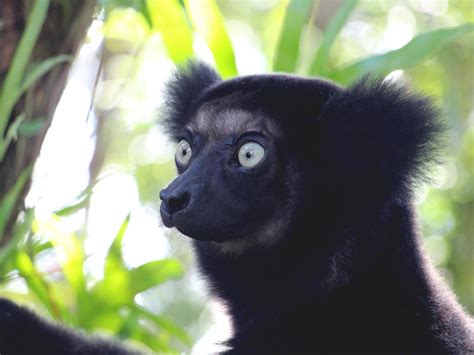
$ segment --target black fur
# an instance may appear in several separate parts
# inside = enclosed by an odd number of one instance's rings
[[[166,104],[164,107],[163,118],[169,134],[174,137],[176,131],[185,125],[190,118],[190,113],[194,108],[200,94],[206,89],[216,83],[221,82],[221,80],[217,73],[211,68],[200,64],[196,62],[191,62],[188,66],[181,68],[167,84],[167,89],[165,97]]]
[[[208,87],[189,84],[194,80],[206,82],[203,76],[210,73],[207,67],[194,65],[191,75],[179,73],[169,96],[174,96],[177,87],[186,91],[183,97],[197,98],[188,107],[189,111],[168,127],[176,138],[203,106],[220,107],[218,112],[210,111],[213,120],[219,120],[222,109],[240,109],[273,122],[283,133],[283,139],[277,139],[278,157],[270,164],[280,164],[276,174],[292,186],[287,190],[275,176],[261,173],[264,185],[279,186],[272,201],[276,206],[282,200],[292,200],[285,208],[293,208],[288,227],[273,232],[280,235],[272,245],[252,245],[256,233],[248,233],[248,246],[235,252],[225,246],[236,240],[232,234],[226,239],[224,227],[218,237],[201,239],[200,226],[193,224],[196,218],[204,225],[214,223],[220,216],[219,208],[227,210],[213,195],[207,195],[207,202],[199,201],[200,209],[193,209],[191,197],[189,217],[178,219],[177,228],[193,238],[199,264],[213,294],[227,303],[234,327],[234,335],[227,343],[230,354],[384,353],[411,354],[466,354],[474,351],[473,324],[433,269],[423,253],[412,201],[412,192],[415,184],[426,180],[428,167],[436,162],[443,129],[438,112],[427,98],[397,84],[366,78],[345,89],[321,80],[282,75],[259,75],[238,78],[222,83],[210,74]],[[212,178],[207,179],[208,188],[228,196],[231,189],[238,204],[242,195],[249,198],[247,208],[266,218],[265,209],[257,209],[246,184],[259,184],[257,180],[241,180],[240,186],[224,174],[217,177],[215,171],[224,170],[217,158],[208,158],[204,149],[198,148],[196,161],[166,191],[186,188],[199,197],[193,188],[201,185],[191,180],[198,171],[212,171]],[[260,200],[270,199],[262,186]],[[216,218],[205,212],[212,204],[214,213]]]
[[[37,316],[30,311],[11,302],[5,299],[0,299],[0,355],[66,355],[70,354],[77,355],[137,355],[141,352],[129,348],[118,342],[105,338],[89,336],[80,332],[69,329],[45,320]]]

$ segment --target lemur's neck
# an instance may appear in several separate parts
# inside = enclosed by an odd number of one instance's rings
[[[409,207],[396,207],[378,217],[379,221],[368,225],[349,225],[339,229],[339,235],[312,235],[309,231],[302,235],[292,235],[278,247],[253,252],[234,257],[222,254],[205,243],[199,242],[195,244],[199,263],[210,284],[212,292],[227,303],[238,332],[247,332],[258,326],[260,318],[266,320],[297,317],[305,317],[305,312],[318,316],[320,322],[325,322],[325,316],[333,322],[354,322],[351,318],[361,316],[374,321],[374,326],[378,328],[377,321],[383,322],[382,316],[392,320],[394,329],[409,320],[409,314],[427,323],[417,325],[419,329],[432,326],[431,322],[444,321],[442,314],[444,308],[453,306],[441,301],[432,278],[437,277],[420,252],[419,238],[416,234],[411,211]],[[320,244],[322,238],[331,242]],[[271,326],[265,323],[262,327]],[[334,230],[333,226],[327,230]]]

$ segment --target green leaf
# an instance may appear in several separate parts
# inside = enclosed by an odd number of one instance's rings
[[[183,272],[181,265],[177,260],[171,259],[166,259],[162,260],[158,260],[149,262],[131,270],[130,273],[131,282],[130,286],[132,294],[137,294],[174,278],[178,278],[182,276]]]
[[[53,57],[49,58],[39,63],[34,65],[31,69],[25,76],[22,83],[18,94],[20,96],[29,88],[40,78],[59,64],[71,61],[72,56],[68,55],[60,55]]]
[[[133,309],[127,309],[127,312],[121,316],[122,322],[121,328],[117,330],[116,334],[119,339],[127,339],[131,337],[137,328],[139,328],[139,321],[140,319],[139,314],[136,310],[132,308]]]
[[[329,73],[329,77],[334,80],[344,83],[350,82],[356,78],[368,73],[378,76],[384,76],[395,70],[411,68],[435,53],[449,43],[474,30],[474,23],[468,23],[460,26],[440,29],[418,35],[402,48],[388,52],[384,54],[373,56],[359,61],[342,69]]]
[[[323,40],[310,68],[310,74],[315,76],[318,75],[324,75],[330,52],[333,45],[340,31],[346,23],[358,0],[345,0],[342,6],[331,20],[324,32]]]
[[[54,302],[54,298],[52,296],[48,282],[43,277],[31,260],[27,253],[23,251],[19,251],[16,255],[16,267],[19,273],[24,279],[28,286],[28,289],[34,293],[48,310],[54,318],[61,318],[60,311],[58,305]]]
[[[151,22],[150,15],[147,8],[146,4],[146,0],[98,0],[97,2],[100,7],[104,7],[105,11],[106,17],[115,9],[122,7],[123,8],[132,8],[137,11],[141,13],[147,21],[151,28]]]
[[[153,313],[142,307],[138,305],[134,304],[134,308],[142,315],[150,320],[162,329],[167,331],[183,342],[185,345],[191,346],[193,342],[190,336],[179,326],[175,324],[171,321],[167,319]]]
[[[133,295],[130,289],[130,273],[123,260],[122,249],[122,241],[128,226],[130,219],[130,215],[127,215],[121,226],[108,251],[105,262],[104,271],[104,278],[96,284],[92,292],[98,303],[110,308],[117,307],[133,302]]]
[[[185,5],[194,27],[197,32],[203,36],[213,54],[217,68],[223,77],[225,78],[237,75],[237,71],[234,53],[229,37],[225,28],[223,17],[215,1],[216,0],[185,0]]]
[[[189,59],[193,54],[193,49],[192,45],[193,39],[192,33],[183,8],[180,4],[178,0],[146,0],[148,12],[151,19],[153,30],[160,32],[167,50],[172,60],[178,64],[183,63]]]
[[[183,352],[179,352],[175,349],[170,346],[170,342],[169,335],[165,332],[161,332],[157,334],[153,330],[141,325],[135,328],[130,338],[146,345],[149,349],[153,350],[153,354],[164,354],[173,355],[186,354]]]
[[[0,95],[0,136],[2,136],[8,121],[11,112],[19,96],[20,86],[23,77],[32,52],[46,17],[50,1],[48,0],[38,0],[33,3],[26,25],[26,27],[20,40],[6,76]]]
[[[122,242],[130,220],[130,214],[128,214],[122,223],[117,234],[114,239],[110,248],[109,248],[105,263],[105,268],[104,275],[106,276],[108,271],[113,272],[115,267],[119,264],[124,266],[122,254]]]
[[[38,134],[45,125],[45,119],[35,119],[33,120],[23,121],[19,127],[18,128],[18,135],[23,136],[32,136]]]
[[[12,268],[15,254],[19,248],[21,242],[30,229],[34,218],[34,209],[27,209],[24,216],[23,220],[15,225],[15,227],[13,231],[11,240],[6,245],[0,249],[0,275],[4,275],[10,271],[6,266],[7,263]]]
[[[26,252],[22,251],[19,251],[16,256],[16,266],[20,274],[25,280],[30,288],[38,297],[44,305],[49,306],[49,299],[48,290],[45,282],[40,275],[32,261]]]
[[[294,72],[295,70],[299,52],[301,35],[304,25],[308,23],[311,15],[315,0],[292,0],[289,4],[287,8],[283,25],[280,35],[279,42],[275,54],[273,67],[275,71]]]
[[[62,208],[62,209],[55,211],[55,214],[62,217],[71,215],[82,209],[87,207],[88,204],[93,191],[93,186],[94,188],[95,184],[88,186],[85,190],[81,192],[77,198],[77,202],[71,205]]]
[[[6,136],[3,140],[0,137],[0,162],[4,160],[3,159],[8,147],[12,141],[17,139],[18,135],[18,131],[20,126],[23,122],[26,116],[25,113],[21,113],[21,114],[17,116],[17,117],[9,127]]]
[[[12,211],[20,195],[27,183],[31,174],[32,170],[32,166],[29,166],[22,171],[19,176],[16,182],[8,192],[0,203],[0,240],[2,240],[6,225],[8,222]]]
[[[31,253],[33,256],[36,255],[41,252],[50,249],[54,248],[53,247],[52,243],[50,241],[46,241],[38,240],[38,238],[33,237],[30,241],[29,240],[30,244]]]
[[[64,234],[59,230],[55,229],[51,234],[49,239],[60,257],[59,261],[65,276],[78,295],[81,295],[85,290],[86,283],[83,271],[84,261],[84,252],[81,243],[75,235]]]

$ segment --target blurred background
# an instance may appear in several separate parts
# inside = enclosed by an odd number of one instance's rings
[[[0,295],[36,307],[39,312],[70,325],[90,331],[104,331],[147,347],[156,352],[210,354],[209,343],[228,335],[228,325],[222,306],[209,300],[203,281],[193,267],[193,260],[186,238],[164,229],[159,218],[159,191],[175,176],[174,147],[162,134],[159,109],[166,81],[177,66],[196,56],[216,67],[223,77],[277,71],[325,77],[345,85],[367,72],[393,80],[401,80],[431,96],[443,107],[450,129],[445,160],[435,172],[433,185],[418,188],[417,197],[425,245],[433,262],[454,290],[467,310],[474,312],[474,4],[471,0],[185,0],[113,0],[87,1],[89,20],[84,20],[85,36],[74,59],[58,105],[50,109],[52,120],[45,123],[28,108],[38,94],[37,84],[47,76],[49,81],[58,80],[59,66],[71,59],[35,54],[43,41],[54,47],[54,38],[46,36],[47,26],[71,16],[77,21],[75,2],[39,0],[36,5],[15,5],[18,11],[23,11],[26,27],[39,18],[44,26],[32,53],[43,61],[23,65],[34,78],[18,96],[8,98],[7,84],[14,81],[13,64],[0,76],[4,81],[0,111],[0,128],[4,134],[0,146]],[[18,163],[33,148],[39,153],[22,165],[14,179],[7,180]],[[45,133],[41,150],[27,139]],[[8,25],[7,5],[0,21]],[[0,43],[0,60],[8,49]],[[11,101],[14,108],[6,112],[6,103]],[[54,91],[42,90],[40,99]],[[26,188],[32,171],[31,189]]]

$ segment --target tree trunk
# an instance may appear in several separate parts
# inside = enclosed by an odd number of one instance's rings
[[[0,162],[0,203],[19,177],[22,171],[34,163],[38,157],[46,132],[49,127],[56,107],[66,83],[67,76],[71,63],[65,63],[57,66],[41,78],[17,103],[10,118],[10,123],[22,112],[26,114],[25,121],[41,119],[44,123],[40,132],[32,136],[21,136],[10,144],[3,161]],[[50,5],[46,19],[32,55],[32,62],[37,62],[47,58],[63,54],[74,55],[84,37],[93,17],[96,2],[92,0],[53,0]],[[33,0],[0,0],[0,86],[1,88],[14,53],[23,32]],[[8,220],[4,234],[0,241],[0,246],[4,245],[11,237],[11,231],[24,204],[24,198],[29,188],[29,181],[22,191]]]

